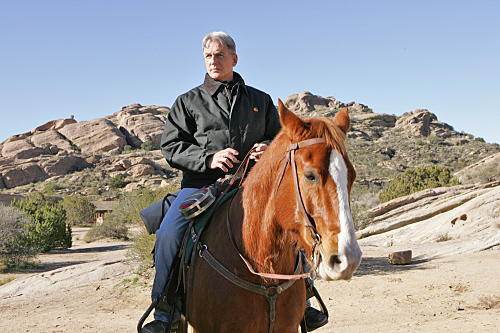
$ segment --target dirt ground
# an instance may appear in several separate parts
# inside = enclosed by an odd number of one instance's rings
[[[361,246],[364,253],[362,264],[351,281],[316,281],[316,285],[328,308],[330,315],[329,323],[315,333],[336,332],[500,332],[500,250],[496,249],[475,253],[457,255],[431,260],[413,260],[411,264],[403,266],[389,265],[387,255],[397,249],[369,246]],[[131,270],[126,274],[55,291],[33,293],[0,298],[0,332],[99,332],[114,333],[135,332],[138,321],[149,304],[151,283],[136,277]],[[45,271],[91,261],[125,258],[127,242],[101,242],[86,244],[81,241],[85,230],[77,229],[75,233],[74,247],[70,250],[53,252],[39,256]]]

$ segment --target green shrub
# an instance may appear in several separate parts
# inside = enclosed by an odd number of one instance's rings
[[[121,175],[117,175],[108,179],[108,184],[114,188],[122,188],[126,186],[126,183],[124,177]]]
[[[125,145],[123,149],[123,152],[128,153],[132,151],[132,146],[130,145]]]
[[[87,243],[95,241],[99,239],[109,238],[123,240],[128,240],[128,228],[123,222],[113,218],[111,213],[106,216],[104,222],[101,224],[96,224],[88,231],[83,240]]]
[[[56,191],[61,189],[62,187],[55,182],[56,181],[52,181],[46,184],[43,190],[43,192],[48,193],[54,193]]]
[[[432,144],[438,144],[442,142],[442,139],[436,135],[432,134],[427,137],[428,141]]]
[[[484,144],[485,140],[484,139],[480,137],[476,137],[474,140],[479,142],[483,142]]]
[[[155,244],[156,238],[155,234],[149,235],[145,228],[141,228],[133,237],[134,241],[127,251],[127,258],[133,260],[138,261],[140,264],[137,270],[137,273],[142,274],[148,270],[148,268],[152,267],[154,263],[152,252]]]
[[[156,239],[155,235],[149,235],[146,230],[140,218],[139,211],[162,199],[166,194],[175,192],[179,189],[174,186],[168,186],[155,191],[149,190],[136,191],[134,194],[130,194],[128,199],[121,201],[120,202],[118,210],[124,210],[123,207],[129,207],[128,213],[123,218],[132,222],[141,223],[141,230],[134,235],[134,241],[127,253],[127,257],[139,261],[140,265],[137,271],[142,274],[153,264],[153,259],[151,253],[155,243]],[[117,212],[116,208],[113,213]],[[131,201],[134,204],[130,205]]]
[[[141,145],[141,149],[148,151],[151,151],[155,149],[155,147],[152,141],[149,140],[144,142]]]
[[[23,211],[33,220],[32,224],[27,225],[26,230],[26,234],[21,242],[23,246],[30,246],[35,247],[42,252],[47,252],[57,247],[61,247],[68,248],[72,246],[72,236],[71,227],[65,223],[66,215],[65,211],[60,205],[55,198],[50,198],[42,194],[38,194],[24,199],[16,200],[12,201],[13,206]]]
[[[35,256],[37,252],[37,248],[24,242],[28,228],[33,222],[26,214],[17,208],[12,206],[6,206],[0,203],[0,266],[2,262],[6,264],[5,269],[13,265],[18,266],[24,261],[26,261]]]
[[[396,198],[414,193],[424,189],[457,185],[461,183],[453,177],[449,168],[436,166],[423,166],[415,169],[408,169],[400,176],[398,176],[389,182],[388,188],[384,189],[379,192],[379,199],[381,203],[389,201]]]
[[[422,140],[420,139],[416,141],[416,144],[420,146],[426,145],[424,144],[426,143]]]
[[[62,202],[62,206],[66,212],[66,223],[73,225],[83,225],[91,223],[94,219],[96,212],[96,208],[86,197],[76,194],[71,194],[73,195],[65,196]]]

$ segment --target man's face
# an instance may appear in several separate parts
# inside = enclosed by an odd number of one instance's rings
[[[233,68],[236,64],[238,59],[236,54],[232,54],[226,45],[221,43],[217,41],[213,41],[209,40],[206,45],[204,49],[204,55],[207,71],[210,77],[217,80],[224,81],[231,81],[233,77]]]

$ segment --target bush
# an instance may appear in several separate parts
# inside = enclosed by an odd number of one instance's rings
[[[62,189],[63,188],[54,181],[52,181],[46,184],[43,190],[43,192],[48,193],[53,193],[58,190]]]
[[[155,245],[156,239],[155,234],[149,235],[145,228],[141,228],[139,232],[134,235],[134,242],[129,248],[127,252],[127,256],[128,258],[139,262],[140,264],[137,270],[137,274],[142,274],[146,272],[146,271],[153,266],[154,262],[152,254],[152,251]]]
[[[29,259],[35,256],[37,252],[37,248],[28,244],[24,241],[26,236],[27,230],[33,222],[24,212],[14,207],[0,204],[0,259],[9,266],[14,265],[19,266],[21,262]]]
[[[126,183],[123,176],[121,175],[117,175],[108,179],[108,184],[114,188],[122,188],[126,186]]]
[[[152,141],[149,140],[144,142],[141,145],[141,149],[148,151],[151,151],[155,149],[155,147]]]
[[[83,240],[87,243],[100,239],[109,238],[115,239],[124,240],[128,239],[128,229],[126,225],[122,222],[112,217],[112,213],[107,215],[108,216],[102,224],[96,224],[88,231]]]
[[[173,186],[168,186],[155,191],[149,190],[136,191],[135,193],[129,195],[129,198],[120,202],[119,206],[123,207],[121,208],[113,210],[113,214],[121,209],[128,212],[126,219],[132,222],[141,223],[142,227],[134,236],[134,241],[127,253],[127,258],[139,261],[141,263],[138,269],[138,273],[144,273],[147,269],[153,265],[153,260],[151,252],[155,244],[156,239],[155,235],[149,235],[144,226],[140,217],[139,212],[143,209],[162,199],[166,194],[175,192],[179,189]],[[131,207],[128,211],[124,207]],[[132,201],[134,205],[129,205]],[[127,201],[129,204],[124,205]]]
[[[484,139],[480,137],[476,137],[474,140],[479,142],[483,142],[484,144],[485,140]]]
[[[388,188],[384,189],[379,192],[379,199],[381,203],[389,201],[396,198],[414,193],[424,189],[446,186],[451,186],[461,184],[458,180],[452,176],[450,169],[445,167],[443,168],[436,166],[423,166],[416,169],[407,169],[402,175],[395,178],[389,182]]]
[[[62,202],[62,206],[66,212],[66,223],[73,225],[82,225],[91,223],[94,220],[96,212],[96,207],[85,197],[77,194],[73,194],[68,196],[65,196]]]
[[[57,247],[61,247],[68,248],[72,246],[72,242],[71,227],[65,223],[66,215],[65,211],[60,205],[55,198],[47,197],[42,194],[37,194],[24,199],[12,201],[13,206],[23,211],[33,220],[32,224],[27,225],[26,229],[27,233],[23,239],[22,245],[34,247],[43,252],[47,252]]]

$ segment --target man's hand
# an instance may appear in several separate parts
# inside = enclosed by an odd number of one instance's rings
[[[255,160],[257,162],[260,158],[266,149],[267,149],[268,145],[267,144],[259,143],[258,143],[253,146],[254,151],[251,153],[250,158],[251,159]]]
[[[228,168],[232,168],[233,166],[232,162],[239,162],[235,156],[239,154],[235,149],[229,148],[220,151],[216,153],[212,156],[207,159],[207,164],[210,169],[214,169],[219,168],[223,170],[224,172],[228,172]]]

